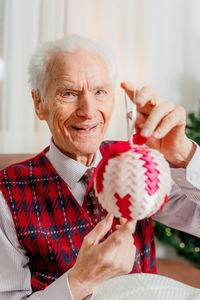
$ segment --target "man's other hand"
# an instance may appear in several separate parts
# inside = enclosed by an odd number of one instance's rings
[[[85,236],[83,243],[81,247],[75,264],[69,272],[69,282],[72,293],[75,300],[81,299],[90,294],[102,283],[106,280],[121,275],[128,274],[132,270],[134,262],[136,250],[134,243],[133,234],[135,230],[136,221],[127,221],[126,219],[122,219],[117,227],[117,230],[110,235],[107,239],[102,242],[100,242],[112,227],[113,218],[113,214],[108,214],[105,219],[98,223],[94,229],[89,234]]]

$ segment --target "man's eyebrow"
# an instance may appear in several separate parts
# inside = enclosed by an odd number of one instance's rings
[[[69,83],[66,83],[62,82],[64,83],[59,83],[57,89],[61,89],[60,88],[76,91],[80,91],[82,90],[78,87],[74,85]]]
[[[62,88],[79,92],[83,91],[81,87],[76,85],[75,83],[69,81],[64,78],[62,78],[62,79],[58,77],[59,78],[55,78],[55,81],[59,83],[57,83],[58,85],[58,89]],[[91,90],[99,90],[110,89],[112,84],[104,82],[106,83],[102,83],[92,86],[91,84]]]
[[[60,83],[57,88],[58,89],[62,88],[68,90],[79,92],[83,91],[82,90],[82,88],[75,86],[71,84],[65,83]],[[107,89],[106,90],[111,88],[112,87],[108,84],[104,84],[106,85],[98,85],[91,88],[91,90],[103,90]]]
[[[94,88],[92,89],[97,90],[110,89],[111,85],[109,84],[102,84],[104,85],[99,85],[94,87]]]
[[[75,87],[71,85],[70,85],[62,84],[64,85],[59,85],[59,88],[63,88],[69,90],[77,91],[81,91],[81,89],[77,87]]]

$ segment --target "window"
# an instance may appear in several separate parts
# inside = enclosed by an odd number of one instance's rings
[[[4,67],[3,52],[3,48],[4,30],[4,16],[5,2],[4,0],[0,0],[0,133],[2,129],[2,109],[3,91],[3,77]]]

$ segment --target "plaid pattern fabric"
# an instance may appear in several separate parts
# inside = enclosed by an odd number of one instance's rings
[[[92,220],[74,198],[65,183],[55,170],[46,157],[45,152],[49,150],[47,147],[44,151],[33,158],[22,163],[13,165],[5,169],[0,172],[0,188],[12,214],[19,242],[26,251],[29,258],[29,266],[31,273],[31,283],[33,291],[42,290],[73,266],[84,238],[94,227]],[[135,262],[133,268],[133,272],[156,272],[154,239],[151,218],[137,223],[136,231],[134,235],[135,243],[137,250]],[[110,143],[105,141],[100,148],[103,156]],[[115,219],[112,230],[114,229],[118,219]]]

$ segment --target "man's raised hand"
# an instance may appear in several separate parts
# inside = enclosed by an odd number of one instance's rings
[[[124,82],[120,84],[131,100],[136,104],[137,110],[136,129],[140,131],[141,135],[147,137],[147,145],[160,151],[165,157],[169,161],[178,167],[186,167],[195,152],[196,146],[190,139],[188,139],[185,133],[186,119],[186,114],[184,108],[168,101],[165,101],[158,96],[152,87],[146,87],[139,88],[129,82]],[[133,100],[133,93],[135,87],[136,89],[136,96]]]

